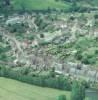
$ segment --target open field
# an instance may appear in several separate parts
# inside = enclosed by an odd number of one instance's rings
[[[44,10],[49,8],[53,9],[51,8],[62,9],[68,9],[70,7],[69,3],[66,3],[66,4],[62,2],[58,1],[60,2],[56,2],[55,0],[13,0],[13,2],[12,2],[15,9],[19,9],[18,10],[23,8],[29,10]]]
[[[31,10],[45,10],[49,8],[52,9],[58,9],[61,10],[59,9],[68,10],[71,6],[72,5],[71,2],[65,2],[65,3],[60,1],[52,0],[12,0],[12,2],[14,9],[18,10],[22,9]],[[92,6],[98,6],[98,1],[96,0],[91,1],[93,2],[85,1],[85,0],[82,2],[76,2],[80,4],[78,5],[82,5],[82,4],[86,5],[90,4]]]
[[[0,79],[0,100],[56,100],[57,96],[62,95],[60,94],[64,94],[66,95],[68,99],[66,100],[69,100],[70,94],[70,92],[67,92],[54,89],[46,88],[39,87],[31,85],[30,85],[16,81],[11,79],[1,78]]]

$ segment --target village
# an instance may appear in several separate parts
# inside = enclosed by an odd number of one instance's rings
[[[2,23],[0,26],[0,35],[1,35],[5,45],[6,46],[5,42],[6,43],[8,43],[11,47],[11,51],[6,53],[8,54],[8,55],[13,57],[15,59],[12,59],[11,64],[11,65],[17,66],[21,65],[22,66],[28,66],[34,68],[32,69],[41,70],[48,69],[52,67],[55,67],[57,73],[66,75],[70,75],[77,78],[81,78],[88,81],[94,82],[98,82],[98,74],[97,67],[93,69],[93,65],[87,65],[83,64],[80,62],[72,62],[69,60],[63,63],[59,63],[60,59],[50,54],[45,54],[47,51],[48,46],[42,46],[46,44],[52,45],[50,44],[70,44],[76,41],[77,39],[77,35],[80,35],[80,37],[95,38],[97,38],[98,36],[98,31],[96,26],[95,28],[95,22],[97,22],[97,19],[94,17],[96,13],[94,12],[89,15],[89,13],[80,14],[78,13],[72,15],[72,14],[67,15],[67,16],[62,13],[60,16],[55,15],[57,14],[45,15],[41,14],[37,15],[34,13],[31,15],[27,14],[21,15],[16,14],[12,16],[8,16],[8,18],[4,18],[4,16],[0,16],[0,20]],[[78,52],[76,51],[78,50],[72,50],[74,51],[69,51],[70,54],[73,55]],[[40,28],[40,22],[41,20],[43,24],[43,28]],[[14,25],[20,25],[21,30],[16,26]],[[36,20],[36,16],[39,16],[38,20],[37,18]],[[53,18],[49,17],[52,16]],[[21,34],[21,36],[18,35]]]

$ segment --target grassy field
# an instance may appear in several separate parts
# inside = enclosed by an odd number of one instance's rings
[[[65,3],[60,1],[52,0],[12,0],[13,7],[17,10],[23,9],[24,8],[30,10],[44,10],[50,8],[52,9],[53,8],[67,10],[71,7],[71,3],[65,2]],[[85,3],[79,2],[79,5],[88,5],[89,4],[94,6],[98,6],[98,0],[94,0],[89,2],[89,0],[87,3],[87,0],[85,1],[86,0],[82,1]]]
[[[30,10],[44,10],[48,8],[49,7],[50,8],[63,9],[68,9],[70,7],[69,3],[64,3],[59,1],[59,2],[54,1],[56,0],[12,0],[12,3],[15,9],[19,9],[17,10],[24,8]]]
[[[46,88],[39,87],[31,85],[30,85],[23,83],[10,79],[2,78],[1,76],[0,81],[0,100],[56,100],[56,97],[62,94],[65,94],[67,96],[67,100],[71,100],[69,99],[70,95],[70,92],[67,92],[54,89]]]

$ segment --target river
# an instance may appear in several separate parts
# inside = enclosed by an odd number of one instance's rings
[[[90,89],[86,90],[86,95],[89,99],[87,100],[98,100],[98,90],[94,89]]]

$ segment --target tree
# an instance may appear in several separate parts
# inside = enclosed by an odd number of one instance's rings
[[[0,0],[0,7],[4,7],[5,5],[5,7],[10,5],[10,0]]]
[[[13,11],[12,7],[11,2],[10,0],[0,0],[0,14],[4,13],[3,14],[6,16],[4,17],[9,16],[7,15]]]
[[[85,86],[84,86],[80,83],[76,81],[74,81],[72,87],[72,91],[71,100],[84,100],[85,98]]]
[[[56,75],[55,71],[55,67],[53,67],[50,71],[50,77],[55,77]]]
[[[6,5],[10,5],[10,0],[4,0],[5,4]]]
[[[57,100],[67,100],[65,95],[61,95],[59,96],[58,96]]]

